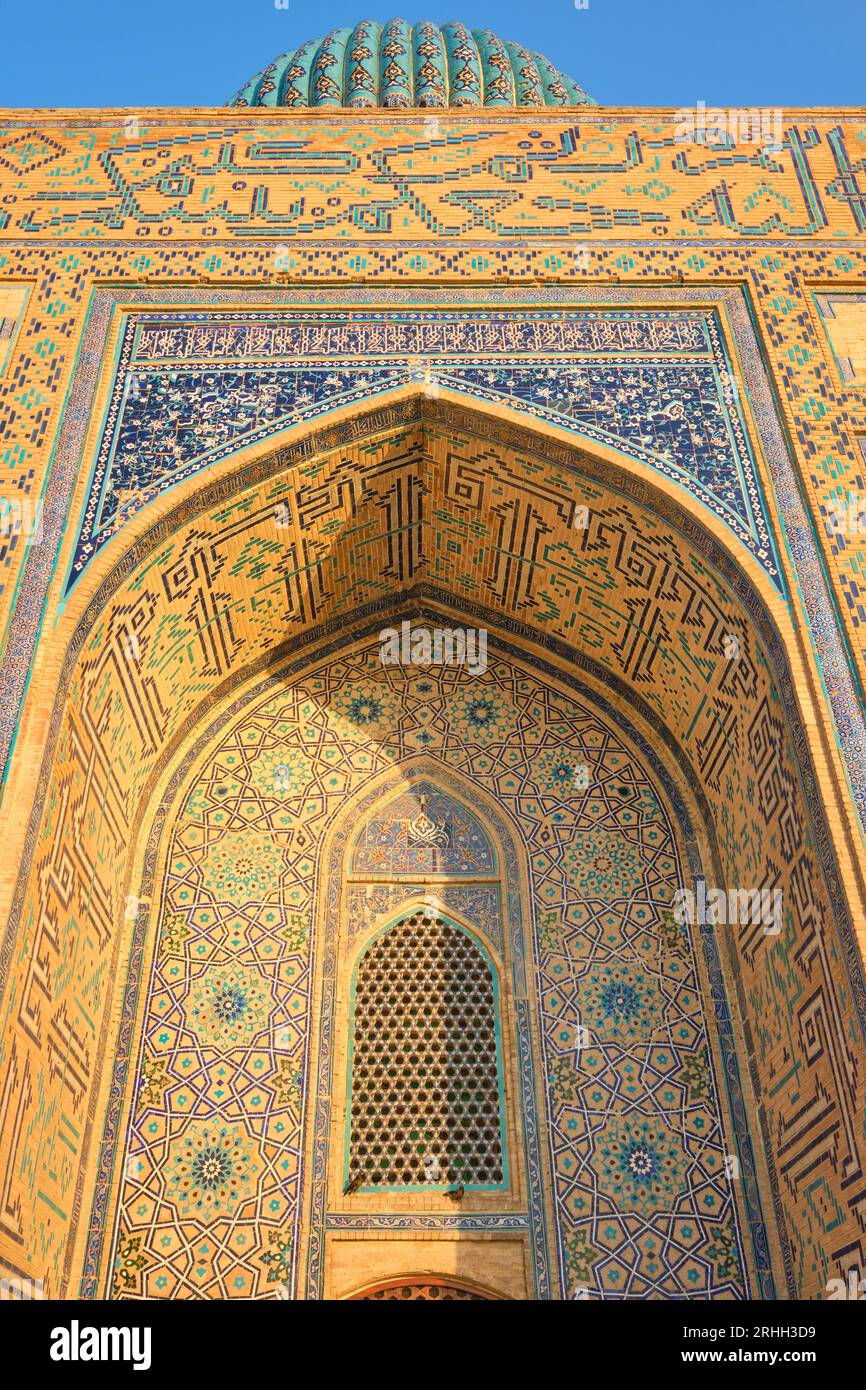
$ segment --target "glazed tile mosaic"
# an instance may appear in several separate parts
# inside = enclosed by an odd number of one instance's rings
[[[815,300],[821,316],[821,320],[829,341],[842,383],[847,386],[862,386],[866,379],[866,294],[842,293],[816,294]]]
[[[147,984],[119,1168],[123,1178],[100,1277],[117,1297],[278,1296],[283,1285],[297,1295],[316,1271],[297,1271],[301,1189],[325,1182],[318,1164],[304,1172],[303,1133],[313,1110],[308,1093],[311,959],[329,946],[316,938],[316,884],[322,874],[322,832],[339,816],[349,817],[350,877],[430,873],[420,884],[428,895],[442,874],[495,878],[511,893],[515,851],[531,868],[532,894],[514,945],[539,960],[537,983],[529,990],[538,1012],[547,1139],[540,1160],[553,1179],[554,1207],[534,1221],[547,1222],[559,1267],[548,1271],[537,1248],[538,1280],[615,1296],[744,1297],[752,1286],[750,1240],[725,1170],[726,1155],[737,1151],[709,1037],[696,941],[674,923],[671,899],[685,872],[661,791],[625,737],[589,703],[557,691],[522,666],[497,658],[484,678],[446,667],[384,673],[376,645],[334,659],[305,678],[280,680],[221,732],[168,813],[166,863],[155,921],[157,947]],[[426,752],[466,788],[494,789],[511,831],[498,853],[512,864],[500,870],[489,830],[430,774],[411,773],[422,731],[432,732]],[[413,788],[396,795],[386,790],[345,814],[341,808],[387,769],[391,782]],[[414,890],[404,879],[389,910],[393,921]],[[370,706],[389,711],[371,734]],[[286,763],[304,769],[289,785],[282,773]],[[588,769],[588,791],[574,780],[578,766]],[[430,847],[431,827],[440,831],[440,849]],[[343,934],[329,914],[322,929]]]
[[[269,315],[134,316],[125,330],[114,387],[66,590],[122,524],[165,489],[240,448],[300,423],[415,382],[428,390],[440,387],[492,403],[503,402],[530,418],[546,421],[619,449],[676,480],[730,528],[784,592],[767,513],[718,320],[712,312],[547,311],[474,314],[415,309],[406,313],[320,312],[286,318]]]
[[[862,424],[862,401],[839,393],[837,369],[817,313],[810,315],[811,293],[777,247],[766,253],[736,247],[671,250],[631,246],[627,254],[596,241],[587,245],[593,282],[606,287],[627,273],[636,281],[663,286],[674,281],[741,281],[747,284],[757,323],[773,361],[773,388],[782,399],[785,431],[819,520],[858,486],[861,453],[856,431]],[[371,245],[361,256],[300,247],[289,255],[284,273],[276,270],[272,251],[243,252],[224,246],[212,254],[160,250],[110,252],[117,273],[134,285],[143,275],[167,281],[190,270],[215,287],[236,277],[258,284],[276,278],[370,280],[386,275],[414,279],[421,273],[433,283],[440,277],[509,279],[513,283],[583,278],[574,252],[565,245],[553,255],[517,247],[504,250],[492,243],[482,252],[431,249],[417,255],[409,245],[389,253]],[[69,292],[59,299],[46,288],[36,295],[32,328],[24,324],[19,365],[12,369],[10,389],[0,395],[7,413],[3,438],[9,450],[10,491],[24,499],[45,485],[45,463],[72,363],[65,344],[78,341],[84,322],[92,280],[104,265],[104,253],[94,254],[84,245],[61,257]],[[859,629],[866,612],[861,601],[859,571],[863,561],[856,538],[828,537],[819,523],[816,554],[812,522],[791,527],[789,545],[797,560],[805,547],[815,557],[801,583],[807,609],[830,578],[830,610],[809,615],[817,643],[824,643],[834,621],[844,628],[838,668],[825,681],[831,695],[850,660],[854,661],[858,691],[847,703],[848,718],[860,705],[859,685],[864,667]],[[828,254],[811,245],[800,254],[802,276],[855,282],[866,268],[856,247]],[[49,252],[17,250],[0,253],[0,270],[41,277]],[[15,623],[6,629],[5,644],[17,644],[20,628],[26,628],[41,605],[43,585],[28,580]],[[13,533],[0,543],[0,562],[14,577],[31,554],[23,538]],[[5,613],[18,592],[13,578],[0,592],[0,607]],[[87,350],[79,364],[92,374],[95,364]],[[799,482],[790,489],[795,506],[802,508]],[[787,516],[788,497],[780,500],[779,515]],[[51,575],[51,559],[39,561],[44,573]],[[15,650],[12,668],[18,668],[19,653]]]
[[[734,533],[743,536],[741,520],[731,515],[730,507],[705,492],[699,469],[712,464],[701,442],[718,429],[719,413],[732,412],[732,436],[741,441],[742,458],[748,461],[738,474],[743,508],[748,511],[750,495],[760,503],[760,519],[756,524],[759,533],[766,535],[773,515],[783,526],[786,541],[796,566],[802,600],[808,614],[816,658],[830,701],[849,780],[862,820],[866,818],[866,736],[857,681],[850,670],[848,654],[827,587],[822,561],[812,538],[810,524],[801,499],[796,478],[787,460],[784,441],[774,409],[772,395],[761,367],[745,306],[736,293],[721,298],[745,373],[750,403],[760,423],[762,444],[769,461],[775,496],[775,508],[765,502],[751,462],[754,447],[743,434],[737,380],[724,365],[718,368],[717,388],[721,399],[709,402],[701,424],[701,436],[690,443],[681,432],[680,440],[697,464],[698,471],[684,474],[670,467],[669,460],[631,444],[628,449],[668,476],[676,477],[692,494],[702,498],[729,522],[734,521]],[[203,386],[202,419],[187,411],[183,423],[176,420],[176,405],[164,402],[160,409],[165,423],[162,466],[158,465],[155,480],[148,468],[143,471],[151,486],[123,487],[123,482],[141,482],[141,478],[128,478],[130,452],[140,446],[138,437],[126,441],[127,463],[121,459],[116,472],[105,463],[112,451],[118,411],[123,407],[125,394],[129,393],[135,406],[140,404],[141,392],[139,376],[133,371],[127,384],[122,377],[115,384],[113,408],[109,410],[100,456],[94,464],[89,498],[81,525],[82,531],[67,579],[67,585],[75,582],[76,574],[110,538],[120,521],[133,517],[148,500],[154,500],[165,487],[198,470],[231,447],[230,442],[202,452],[196,441],[199,434],[212,441],[214,431],[226,431],[226,424],[215,423],[214,385],[220,378],[211,373]],[[630,347],[646,352],[650,333],[657,349],[675,356],[689,341],[694,345],[704,331],[715,341],[718,362],[728,362],[724,347],[720,344],[717,318],[705,311],[698,319],[705,327],[688,329],[689,315],[683,320],[670,313],[662,319],[631,309],[628,314],[615,317],[610,313],[602,318],[613,338],[606,337],[603,344],[591,327],[584,337],[584,345],[597,352],[602,348],[616,355],[617,345],[623,357]],[[11,631],[6,663],[0,677],[4,709],[0,716],[0,747],[10,745],[15,721],[16,702],[23,692],[39,618],[37,605],[32,602]],[[250,323],[256,316],[247,315],[232,327],[217,319],[212,338],[204,327],[190,340],[198,345],[192,351],[212,351],[218,346],[231,352],[243,342],[259,352],[259,362],[266,361],[268,352],[285,352],[294,328],[294,319],[285,327],[268,328],[268,315],[260,316],[265,321],[253,327],[249,339]],[[425,362],[424,366],[411,367],[403,377],[384,372],[382,384],[395,386],[413,380],[425,393],[439,387],[431,377],[430,362],[419,354],[437,342],[454,324],[449,313],[438,330],[432,313],[428,314],[425,330],[413,335],[408,314],[403,316],[397,339],[382,320],[377,329],[380,348],[413,347],[412,363]],[[315,346],[321,350],[329,345],[356,352],[360,344],[356,329],[341,327],[339,295],[322,293],[320,297],[333,306],[329,313],[320,311],[309,331]],[[318,370],[310,375],[333,398],[332,408],[365,398],[370,392],[369,377],[362,372],[353,384],[347,376],[322,367],[322,356],[318,356]],[[578,423],[550,409],[550,399],[543,381],[539,383],[532,367],[523,374],[548,403],[543,410],[531,401],[496,396],[485,387],[472,389],[474,397],[495,403],[500,398],[528,415],[568,426]],[[71,412],[60,442],[61,451],[72,467],[82,445],[80,422],[86,409],[88,382],[82,381],[82,398]],[[40,545],[30,553],[27,587],[35,599],[52,571],[51,547]],[[66,532],[60,515],[68,505],[69,483],[56,473],[57,491],[49,495],[47,514],[56,518],[52,528],[57,539]],[[272,422],[273,404],[266,389],[263,409],[268,422],[255,432],[234,416],[228,431],[238,444],[266,434]],[[108,303],[97,298],[98,310],[92,316],[85,357],[90,361],[101,346],[99,337]],[[174,434],[178,431],[187,446],[199,451],[199,460],[183,469],[174,468],[180,445]],[[520,345],[519,319],[501,317],[505,337],[512,348]],[[653,297],[686,304],[696,297],[695,293],[658,290]],[[145,354],[178,347],[180,340],[157,331],[156,340],[162,348],[144,346]],[[659,398],[655,418],[663,420],[678,409],[678,402]],[[595,295],[611,302],[634,300],[635,295],[608,290]],[[96,517],[103,507],[113,524],[104,524],[93,539],[86,539],[98,525]],[[607,432],[582,422],[588,438],[604,439]],[[784,583],[778,568],[762,557],[777,585]],[[300,412],[321,413],[315,403],[304,402]],[[573,314],[576,331],[587,315]],[[250,393],[240,410],[255,408]],[[563,304],[568,304],[575,296],[559,292]],[[134,339],[132,327],[124,335],[128,347]],[[733,482],[729,477],[720,490],[730,493]],[[754,530],[745,540],[749,547],[756,545]],[[466,383],[452,380],[449,384],[465,391]],[[538,323],[534,329],[536,350],[540,347]],[[341,393],[338,386],[342,380],[350,389]],[[562,336],[554,330],[554,342],[562,342]],[[526,352],[528,334],[523,332],[523,347]],[[611,438],[618,449],[626,442]],[[171,387],[175,403],[179,394],[176,387]],[[375,302],[384,302],[374,294],[370,298]],[[655,317],[655,332],[649,327]],[[51,519],[46,526],[51,534]],[[283,424],[292,424],[293,416]],[[612,410],[621,408],[614,402]],[[119,485],[113,489],[112,479]]]
[[[458,21],[439,26],[426,21],[412,25],[399,18],[383,24],[365,19],[353,28],[335,29],[324,38],[308,40],[297,50],[284,53],[245,85],[234,99],[236,105],[308,107],[405,107],[488,106],[492,107],[594,104],[578,84],[557,69],[541,54],[530,52],[514,41],[504,41],[487,29],[469,29]]]

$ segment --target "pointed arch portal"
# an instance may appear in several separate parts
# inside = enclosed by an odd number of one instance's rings
[[[847,844],[824,810],[841,804],[840,773],[820,735],[793,619],[765,565],[601,440],[591,455],[536,410],[532,429],[474,404],[407,391],[268,453],[251,451],[129,519],[125,554],[106,542],[70,593],[57,629],[64,656],[4,958],[23,1022],[12,1041],[29,1068],[56,1065],[43,1037],[65,1038],[81,1064],[62,1073],[71,1114],[94,1113],[77,1156],[69,1220],[50,1237],[55,1288],[124,1297],[339,1296],[419,1270],[511,1297],[766,1296],[804,1291],[802,1271],[828,1236],[803,1215],[807,1187],[840,1210],[839,1260],[857,1220],[862,1164],[856,1122],[864,1083],[847,1038],[862,1026],[860,962],[838,864]],[[351,979],[361,949],[390,925],[432,909],[488,963],[499,993],[502,1180],[447,1192],[364,1191],[345,1170]],[[87,923],[77,946],[99,1026],[84,1040],[38,988],[41,944],[57,922]],[[382,666],[379,632],[402,623],[486,630],[486,665]],[[677,890],[767,893],[782,909],[772,919],[681,922],[674,913]],[[183,1254],[192,1230],[200,1259]]]

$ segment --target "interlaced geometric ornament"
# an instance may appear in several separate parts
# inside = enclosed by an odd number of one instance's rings
[[[360,961],[356,980],[350,1109],[349,1182],[365,1187],[495,1187],[505,1185],[501,1073],[497,1027],[497,998],[490,963],[468,934],[432,913],[421,910],[393,925],[373,941]]]
[[[426,387],[430,373],[437,386],[499,409],[504,404],[537,423],[547,423],[629,455],[682,487],[711,510],[759,562],[781,593],[784,585],[765,499],[717,314],[707,309],[609,309],[559,308],[490,312],[467,309],[454,316],[395,308],[387,314],[358,308],[339,326],[309,309],[236,313],[163,311],[131,315],[124,331],[112,395],[66,584],[68,593],[98,553],[144,505],[216,461],[279,432],[408,386]]]

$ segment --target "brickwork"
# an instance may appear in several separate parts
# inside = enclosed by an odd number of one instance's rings
[[[213,112],[0,114],[0,374],[3,754],[8,760],[0,827],[10,853],[0,885],[7,927],[0,969],[0,1256],[9,1269],[45,1279],[49,1292],[134,1294],[162,1275],[125,1214],[119,1183],[151,1179],[106,1167],[105,1120],[132,1134],[137,1106],[162,1104],[159,1046],[145,1078],[133,1069],[134,1044],[159,1028],[129,1010],[128,983],[158,959],[161,836],[207,715],[239,698],[252,676],[292,659],[291,682],[309,679],[307,651],[347,641],[350,627],[432,604],[481,623],[551,667],[550,680],[603,681],[660,764],[649,775],[695,819],[705,861],[681,869],[784,893],[780,937],[744,931],[695,957],[702,992],[718,970],[730,1006],[713,1064],[741,1088],[717,1103],[718,1151],[739,1144],[745,1177],[722,1241],[707,1239],[694,1267],[707,1287],[819,1296],[829,1276],[863,1268],[866,1225],[862,826],[865,813],[863,537],[825,522],[864,490],[866,191],[863,112],[785,112],[781,146],[683,144],[674,112],[571,109],[326,113],[237,108]],[[414,1228],[425,1271],[486,1287],[479,1249],[499,1241],[503,1291],[555,1297],[584,1281],[615,1297],[617,1250],[557,1185],[569,1138],[547,1147],[583,1081],[541,1060],[546,1014],[535,1011],[506,1063],[512,1095],[530,1054],[541,1129],[532,1141],[514,1138],[521,1198],[464,1226],[466,1262],[444,1212],[420,1205]],[[243,1294],[270,1297],[291,1263],[294,1290],[343,1295],[397,1276],[384,1208],[365,1232],[326,1192],[307,1231],[279,1166],[279,1143],[237,1112],[215,1140],[204,1112],[167,1125],[159,1192],[183,1188],[202,1152],[222,1147],[286,1208],[243,1265]],[[270,961],[223,959],[185,979],[187,1027],[205,1067],[245,1041],[216,1030],[213,999],[243,996],[268,1018],[279,970],[306,970],[285,940]],[[599,1140],[582,1152],[613,1207],[641,1214],[640,1292],[657,1297],[676,1290],[650,1268],[657,1192],[618,1189]],[[306,1071],[281,1105],[298,1123],[293,1154],[314,1173],[331,1114]],[[520,848],[529,866],[563,827],[536,787],[507,789],[479,751],[479,793],[534,800],[538,825]],[[569,921],[537,902],[524,961],[570,956]],[[485,882],[450,904],[460,921],[483,916],[508,941]],[[444,725],[399,754],[450,758]],[[214,1266],[186,1296],[230,1295],[227,1270]],[[312,995],[300,1052],[315,1056],[322,1022]],[[361,319],[389,314],[394,337],[382,350]],[[589,866],[557,838],[580,899]],[[328,847],[310,810],[310,864]],[[571,1024],[602,984],[586,978]],[[315,348],[336,325],[356,342]],[[678,1169],[670,1124],[656,1145]],[[529,321],[547,340],[517,341]],[[287,330],[306,313],[303,345]],[[438,1242],[453,1263],[429,1263]]]

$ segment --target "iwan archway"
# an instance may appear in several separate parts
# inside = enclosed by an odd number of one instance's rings
[[[643,1296],[686,1296],[695,1286],[730,1293],[813,1292],[825,1279],[813,1252],[829,1238],[816,1215],[819,1198],[833,1209],[840,1269],[856,1241],[859,1152],[855,1117],[863,1081],[846,1038],[858,1020],[859,961],[836,865],[846,846],[832,841],[813,787],[834,777],[791,684],[796,643],[782,638],[750,569],[665,494],[563,444],[440,402],[414,400],[306,448],[304,461],[279,456],[217,480],[133,535],[127,558],[93,566],[100,587],[71,601],[63,620],[70,639],[31,827],[32,852],[19,885],[10,986],[18,1060],[68,1092],[72,1113],[91,1117],[62,1176],[70,1213],[47,1234],[52,1281],[94,1296],[115,1287],[138,1296],[152,1273],[155,1296],[231,1294],[226,1269],[237,1256],[238,1296],[348,1294],[362,1285],[424,1270],[517,1297],[627,1293],[628,1277],[600,1282],[628,1264]],[[413,758],[437,787],[476,811],[525,887],[501,885],[506,900],[524,903],[525,995],[518,997],[508,956],[497,963],[514,994],[503,1032],[503,1103],[515,1158],[509,1191],[447,1209],[364,1208],[365,1230],[413,1234],[403,1267],[360,1271],[346,1252],[358,1231],[351,1193],[328,1188],[334,1092],[319,1041],[346,1046],[350,1021],[340,1008],[340,942],[291,964],[346,887],[345,869],[322,871],[320,855],[345,829],[345,817],[390,769],[409,786]],[[350,678],[382,681],[377,631],[402,619],[488,629],[491,659],[485,673],[436,668],[464,681],[426,722],[407,715],[394,690],[359,738],[339,694]],[[667,1057],[650,1107],[581,1135],[582,1079],[564,1050],[552,1055],[545,1020],[565,1011],[564,1033],[586,1025],[577,998],[543,975],[548,956],[580,974],[620,1060],[600,1091],[625,1096],[636,1083],[628,1068],[669,1028],[674,999],[690,1060]],[[593,773],[577,799],[558,796],[553,762],[581,738],[569,709],[588,701],[631,772],[621,804],[602,797],[609,867],[633,887],[605,904],[595,833],[578,825],[592,803]],[[248,883],[269,884],[277,861],[309,883],[297,904],[280,878],[277,930],[236,899],[237,854],[220,849],[234,815],[255,831],[264,792],[245,793],[263,775],[295,801],[255,833],[291,836],[291,848],[243,858]],[[782,894],[778,935],[751,921],[681,940],[664,917],[676,888],[702,875],[713,884]],[[94,1031],[75,1035],[81,1066],[60,1076],[50,1046],[29,1052],[29,1038],[70,1032],[61,979],[35,991],[57,921],[86,921],[77,968],[90,993]],[[262,1137],[243,1118],[262,1086],[256,1047],[296,992],[307,1025],[294,1028],[280,1085],[299,1127],[294,1150],[279,1128]],[[237,779],[219,744],[256,711],[254,684],[295,702],[285,733],[297,753]],[[226,1154],[248,1174],[231,1219],[255,1209],[268,1243],[251,1256],[197,1227],[219,1199],[192,1180],[222,1174]],[[123,1183],[134,1183],[172,1259],[189,1221],[204,1245],[173,1288],[123,1216]],[[188,1048],[196,1083],[181,1102],[156,1053],[136,1078],[137,1046],[163,1029],[175,1049]],[[676,1205],[700,1191],[718,1202],[719,1240],[672,1230]],[[158,1154],[144,1141],[122,1156],[131,1106],[171,1102]],[[220,955],[235,934],[272,944],[281,984],[245,957],[249,989]],[[507,1116],[528,1059],[536,1108],[535,1149]],[[143,979],[165,945],[164,1022],[142,1023],[159,990],[130,991],[130,965]],[[606,984],[581,950],[627,924]],[[668,848],[665,873],[630,854],[656,818]],[[164,899],[188,873],[218,912],[218,922],[191,921],[204,905]],[[473,726],[471,680],[497,684],[490,731]],[[402,668],[388,676],[423,704],[432,675]],[[225,1012],[223,998],[249,1001],[258,1032]],[[227,1085],[234,1109],[225,1121],[191,1113],[208,1096],[216,1117]],[[694,1106],[707,1110],[701,1134],[676,1147]],[[728,1002],[710,1029],[705,1014],[717,978]],[[228,1085],[225,1058],[239,1050],[250,1059]],[[306,727],[322,765],[307,784]],[[116,1151],[99,1142],[107,1114],[118,1126]],[[590,1223],[610,1203],[608,1247]],[[719,1091],[719,1077],[739,1071],[740,1097]],[[565,1111],[579,1125],[548,1145]],[[325,807],[327,769],[343,812]],[[546,909],[541,886],[548,875],[560,896]],[[623,1181],[622,1157],[634,1149],[638,1171]],[[13,1157],[34,1139],[23,1130],[11,1135]],[[650,929],[628,915],[640,893]],[[188,1202],[172,1235],[167,1206]],[[654,959],[639,979],[641,935]],[[116,1050],[130,1059],[128,1074],[108,1065]],[[639,1113],[656,1130],[625,1132]],[[452,906],[463,929],[478,929],[470,914]],[[521,997],[529,1021],[522,1036],[515,1021]],[[313,539],[308,522],[316,498],[320,524]],[[449,729],[463,711],[463,743]],[[497,1279],[489,1268],[510,1247]],[[174,833],[193,836],[170,853]]]

